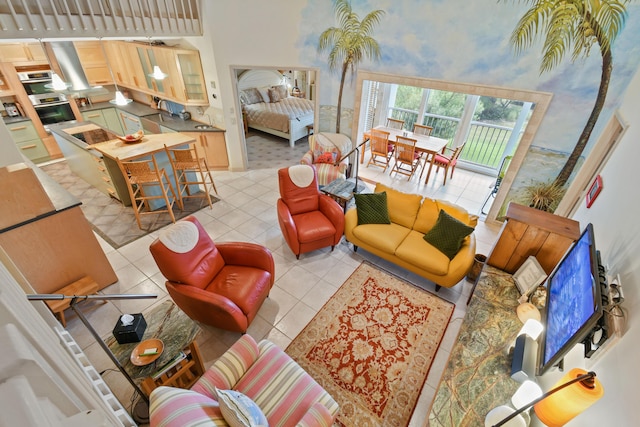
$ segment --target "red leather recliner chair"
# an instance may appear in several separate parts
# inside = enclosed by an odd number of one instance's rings
[[[287,168],[283,168],[278,171],[280,193],[281,197],[277,202],[277,209],[279,224],[287,243],[298,259],[300,254],[329,246],[333,249],[340,241],[344,231],[344,212],[337,202],[326,195],[320,193],[317,180],[317,173],[313,167],[306,165],[297,165]]]
[[[257,244],[241,242],[227,242],[215,244],[196,218],[192,216],[188,216],[165,230],[150,246],[150,250],[161,272],[167,280],[166,287],[173,301],[192,319],[205,324],[231,331],[245,333],[256,315],[274,283],[274,262],[271,252],[266,248]]]

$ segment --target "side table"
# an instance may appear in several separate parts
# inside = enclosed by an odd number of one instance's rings
[[[201,328],[171,301],[166,301],[153,308],[149,313],[143,313],[147,326],[141,341],[152,338],[160,339],[164,345],[163,353],[156,361],[144,366],[137,366],[132,364],[130,358],[131,353],[138,343],[119,344],[112,335],[105,342],[132,379],[141,383],[140,387],[147,396],[157,387],[163,385],[184,388],[190,388],[204,372],[204,368],[201,355],[195,339]],[[183,350],[187,357],[174,364],[171,368],[159,375],[163,371],[175,361]]]
[[[346,179],[342,178],[339,178],[320,188],[320,191],[334,199],[343,209],[346,212],[350,202],[354,196],[355,179],[353,178]],[[358,184],[357,193],[362,193],[367,187],[359,181]]]

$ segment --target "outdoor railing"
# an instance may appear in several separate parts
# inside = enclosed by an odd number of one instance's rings
[[[460,156],[461,161],[471,163],[497,171],[501,162],[503,152],[514,128],[485,123],[472,120],[466,140],[466,145]],[[449,140],[449,146],[453,141],[460,119],[433,114],[426,114],[421,124],[433,127],[432,135]],[[405,121],[404,129],[411,130],[418,119],[418,113],[412,110],[397,108],[391,108],[391,117]]]

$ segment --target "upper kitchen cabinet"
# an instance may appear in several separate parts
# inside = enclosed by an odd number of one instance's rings
[[[0,45],[0,61],[11,63],[15,66],[46,65],[48,65],[47,57],[40,43],[36,42],[32,42],[28,43],[4,43]]]
[[[106,53],[106,58],[113,74],[113,77],[118,85],[135,88],[135,86],[131,70],[133,64],[133,60],[130,54],[129,44],[121,41],[109,41],[102,44]]]
[[[156,58],[156,50],[149,46],[145,46],[137,45],[135,49],[141,65],[142,74],[139,78],[145,85],[146,89],[152,91],[160,96],[167,95],[163,81],[165,80],[157,80],[150,75],[154,72],[154,67],[157,66],[163,67],[158,62]]]
[[[75,42],[76,48],[86,74],[90,84],[101,85],[100,81],[107,79],[111,82],[111,73],[116,84],[147,94],[188,106],[204,106],[209,105],[204,76],[199,51],[166,46],[114,40],[98,42]],[[164,80],[156,79],[150,76],[157,64],[167,76]],[[106,55],[106,59],[103,54],[102,46]]]
[[[122,45],[126,45],[128,52],[128,56],[131,60],[124,69],[118,70],[124,73],[129,72],[130,81],[122,85],[145,93],[185,105],[197,106],[202,105],[209,105],[199,52],[195,50],[190,50],[171,47],[128,42],[118,42]],[[159,81],[149,76],[156,64],[169,76]],[[111,63],[115,72],[116,67]]]
[[[105,85],[114,83],[107,61],[99,41],[75,41],[74,45],[84,72],[90,85],[95,86]]]
[[[175,55],[179,70],[185,104],[190,105],[208,105],[207,93],[202,68],[199,52],[186,50],[176,50]]]

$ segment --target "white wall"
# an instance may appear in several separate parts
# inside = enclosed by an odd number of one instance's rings
[[[231,171],[244,169],[244,143],[242,135],[242,123],[239,118],[239,108],[232,84],[235,78],[231,72],[232,68],[272,67],[282,69],[303,68],[315,65],[298,63],[298,44],[300,19],[305,1],[272,0],[270,1],[249,1],[203,2],[203,15],[205,19],[205,37],[213,45],[217,74],[220,83],[219,95],[224,106],[224,119]]]
[[[629,126],[617,148],[601,172],[603,189],[591,208],[587,209],[584,202],[573,217],[584,227],[589,222],[593,224],[597,248],[601,253],[603,263],[609,266],[610,275],[620,274],[625,300],[623,304],[628,316],[627,331],[621,340],[605,351],[590,368],[596,372],[605,390],[604,398],[581,417],[578,426],[626,426],[637,425],[638,394],[635,387],[640,381],[640,372],[637,367],[636,359],[640,352],[640,317],[636,313],[639,307],[640,271],[640,221],[637,216],[640,211],[640,201],[638,194],[640,147],[640,80],[640,72],[635,75],[618,110]]]

